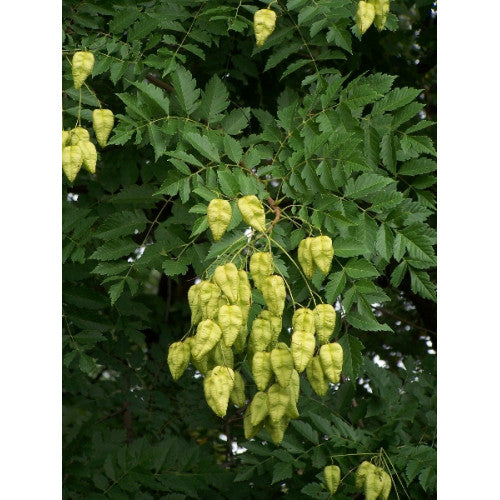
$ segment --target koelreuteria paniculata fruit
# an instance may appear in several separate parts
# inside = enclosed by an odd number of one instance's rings
[[[80,89],[86,79],[92,72],[94,64],[94,57],[92,53],[87,51],[78,51],[73,55],[72,62],[72,73],[74,85],[75,89]]]
[[[325,483],[330,493],[333,494],[337,491],[340,481],[341,472],[339,467],[335,465],[329,465],[324,468],[323,472]]]
[[[276,13],[272,9],[266,8],[268,9],[261,9],[255,12],[254,17],[254,30],[256,41],[257,46],[262,46],[274,30],[276,23]]]
[[[214,241],[218,241],[224,235],[232,217],[232,209],[229,201],[221,199],[212,199],[207,208],[207,218],[208,224],[213,236]]]

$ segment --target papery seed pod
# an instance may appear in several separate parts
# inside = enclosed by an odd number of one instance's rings
[[[238,302],[237,302],[241,309],[243,316],[244,321],[247,320],[252,301],[252,293],[250,284],[247,272],[243,270],[238,270]]]
[[[188,290],[188,301],[191,312],[191,325],[197,325],[202,319],[202,310],[200,302],[200,294],[201,282],[191,286]]]
[[[343,359],[343,350],[341,344],[334,342],[336,343],[331,343],[322,345],[319,352],[319,356],[322,368],[325,375],[330,381],[335,384],[339,382],[342,369]]]
[[[333,494],[337,491],[340,481],[341,472],[339,467],[335,465],[329,465],[324,468],[323,472],[325,483],[327,487],[331,494]]]
[[[275,27],[276,21],[276,14],[272,9],[267,8],[265,9],[261,9],[255,12],[254,17],[254,30],[256,41],[257,46],[262,46],[273,31]]]
[[[210,351],[218,343],[221,338],[222,334],[220,327],[212,319],[208,319],[200,322],[198,325],[194,343],[191,349],[191,353],[194,359],[199,359]]]
[[[316,267],[311,251],[311,242],[313,238],[308,237],[304,239],[299,243],[298,252],[298,260],[301,266],[305,276],[310,280],[314,274]]]
[[[362,489],[365,483],[367,473],[371,470],[375,469],[376,467],[371,463],[367,461],[363,461],[358,468],[355,475],[355,487],[358,489]]]
[[[216,318],[218,313],[219,307],[219,299],[221,295],[221,291],[218,286],[208,281],[203,281],[199,283],[199,302],[202,313],[202,319],[212,319]]]
[[[293,388],[291,384],[290,383],[286,389],[290,396],[286,411],[285,412],[285,416],[294,419],[298,418],[300,416],[296,405],[294,388]]]
[[[361,34],[364,34],[372,24],[375,18],[375,7],[371,4],[362,0],[358,4],[357,11],[355,17],[356,24]]]
[[[290,381],[290,385],[291,393],[296,404],[297,403],[298,403],[300,392],[300,377],[298,372],[294,369],[292,373]]]
[[[250,336],[249,341],[251,348],[254,352],[263,351],[267,350],[271,342],[272,338],[272,331],[271,327],[270,322],[262,319],[256,318],[252,324]]]
[[[221,199],[211,199],[207,208],[207,218],[208,224],[214,239],[214,241],[218,241],[225,233],[232,217],[232,209],[229,201]]]
[[[82,165],[83,161],[83,156],[82,152],[78,146],[65,146],[62,150],[62,167],[65,174],[69,181],[72,182],[74,181]]]
[[[251,424],[251,414],[248,407],[244,416],[243,422],[244,434],[246,439],[248,440],[256,436],[264,426],[264,422],[259,423],[256,427]]]
[[[256,426],[260,424],[266,417],[269,413],[269,401],[267,392],[258,391],[255,395],[250,404],[248,410],[252,426]]]
[[[288,345],[284,342],[278,342],[274,347],[274,349],[278,350],[282,350],[289,351],[289,349]]]
[[[243,324],[243,317],[241,309],[238,305],[224,305],[219,308],[218,315],[218,323],[222,332],[222,337],[225,345],[229,347],[233,345]]]
[[[207,375],[204,380],[204,391],[207,402],[211,408],[218,416],[223,417],[226,415],[230,395],[234,385],[234,373],[231,368],[224,366],[215,366]]]
[[[328,389],[328,382],[326,378],[322,369],[319,357],[315,355],[312,359],[306,370],[307,377],[311,386],[316,394],[320,396],[324,396]]]
[[[243,219],[250,226],[258,231],[262,232],[266,232],[265,221],[265,214],[263,205],[255,195],[249,195],[238,199],[237,203]]]
[[[72,60],[72,74],[73,78],[74,86],[77,90],[80,89],[86,79],[92,72],[93,67],[94,63],[94,55],[90,52],[84,51],[80,51],[74,53]]]
[[[292,317],[292,326],[294,331],[298,330],[308,332],[314,334],[315,328],[315,321],[313,311],[307,308],[298,308],[294,313]]]
[[[304,371],[312,359],[316,345],[316,340],[313,333],[297,330],[292,334],[291,345],[291,351],[295,367],[298,373],[300,373]]]
[[[68,145],[68,144],[70,140],[70,135],[69,131],[62,130],[62,146],[63,148]]]
[[[274,444],[279,445],[282,441],[290,420],[290,418],[285,416],[280,420],[276,422],[272,420],[270,416],[265,419],[265,427],[269,434]]]
[[[228,263],[221,266],[217,266],[214,271],[213,280],[220,288],[229,300],[232,303],[236,303],[238,299],[238,295],[239,279],[237,267],[232,263]]]
[[[273,314],[269,311],[264,309],[258,314],[257,318],[269,321],[271,328],[272,332],[271,345],[276,342],[277,342],[282,328],[282,316],[277,316]]]
[[[264,391],[267,387],[271,379],[273,373],[271,364],[270,353],[262,351],[255,353],[251,361],[251,369],[255,383],[257,387],[260,391]]]
[[[76,145],[82,150],[83,162],[83,166],[89,173],[94,174],[96,171],[97,156],[97,152],[95,146],[92,142],[88,141],[81,141]]]
[[[233,346],[236,351],[236,352],[241,353],[244,351],[246,345],[246,341],[248,332],[248,327],[246,321],[245,321],[239,331],[236,339],[233,345]]]
[[[234,385],[230,397],[231,402],[240,408],[244,406],[246,401],[245,394],[245,383],[240,373],[234,370]]]
[[[184,372],[189,363],[190,357],[190,349],[189,344],[179,341],[180,342],[175,342],[170,345],[168,352],[167,360],[170,371],[174,380],[178,380]]]
[[[368,2],[374,6],[375,10],[375,14],[374,23],[378,31],[382,31],[385,26],[388,14],[390,10],[390,0],[368,0]]]
[[[316,265],[324,275],[327,275],[330,270],[332,261],[334,255],[334,251],[331,238],[327,236],[320,236],[312,239],[310,246],[311,252],[314,262]]]
[[[273,271],[273,265],[272,254],[268,252],[256,252],[251,255],[250,261],[250,273],[254,282],[255,286],[260,290],[261,283],[265,277],[272,275]]]
[[[289,385],[293,369],[293,359],[291,354],[288,350],[280,349],[273,349],[270,354],[272,368],[278,382],[281,387],[286,387]]]
[[[290,402],[290,392],[288,388],[285,388],[278,384],[273,384],[267,391],[269,403],[269,416],[273,422],[277,422],[282,419],[286,412]]]
[[[383,470],[381,471],[382,477],[382,490],[379,496],[379,500],[388,500],[391,489],[392,483],[391,477],[388,473]]]
[[[90,141],[90,135],[88,131],[84,128],[82,127],[75,127],[75,128],[70,131],[69,130],[70,138],[70,144],[72,145],[76,145],[80,143],[78,142],[85,141]]]
[[[383,487],[383,478],[380,469],[376,467],[375,469],[372,469],[367,472],[364,487],[365,500],[376,500],[378,499]]]
[[[114,116],[111,110],[107,109],[94,109],[92,114],[93,122],[93,128],[98,142],[101,147],[105,147],[107,143],[108,138],[113,128],[114,124]]]
[[[233,369],[234,361],[234,356],[231,348],[225,346],[221,339],[215,346],[211,352],[215,366],[227,366]]]
[[[210,350],[207,354],[202,356],[198,359],[194,359],[192,353],[192,349],[195,344],[195,337],[190,337],[185,340],[185,343],[189,346],[191,351],[190,362],[200,373],[204,375],[210,371],[214,367],[213,361],[213,357]]]
[[[328,304],[318,304],[313,311],[314,315],[315,325],[315,329],[318,340],[320,344],[324,344],[328,342],[334,330],[336,321],[336,314],[335,310],[332,305]]]
[[[278,275],[272,275],[265,278],[262,283],[262,287],[261,291],[268,308],[271,313],[278,316],[282,316],[285,303],[286,293],[284,281],[282,277]]]

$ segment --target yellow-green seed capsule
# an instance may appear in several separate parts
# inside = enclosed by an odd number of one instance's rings
[[[84,51],[80,51],[74,53],[72,60],[72,74],[73,78],[74,86],[77,90],[80,89],[86,79],[92,72],[93,67],[94,63],[94,55],[90,52]]]
[[[272,275],[265,278],[262,283],[262,287],[261,291],[268,308],[271,313],[278,316],[282,316],[285,303],[286,293],[284,281],[282,277],[278,275]]]
[[[290,385],[291,393],[296,404],[297,403],[298,403],[300,392],[300,377],[298,372],[294,369],[292,372],[292,375],[290,381]]]
[[[340,481],[341,472],[339,467],[335,465],[329,465],[325,467],[323,472],[326,486],[332,495],[337,491]]]
[[[286,389],[289,393],[290,396],[288,405],[284,416],[295,419],[299,417],[300,416],[296,405],[294,388],[293,388],[291,382]]]
[[[299,243],[298,252],[298,259],[303,271],[305,276],[310,280],[314,274],[316,267],[311,251],[311,242],[313,238],[308,237],[304,239]]]
[[[200,302],[200,294],[201,282],[191,286],[188,291],[188,301],[191,312],[191,325],[197,325],[201,321],[202,317],[202,310]]]
[[[262,319],[256,318],[252,324],[249,342],[253,351],[255,352],[267,350],[271,342],[272,338],[272,331],[271,327],[270,322]]]
[[[222,332],[222,337],[225,345],[229,347],[233,345],[243,324],[243,318],[241,310],[238,305],[224,305],[219,308],[218,317],[218,323]]]
[[[320,270],[326,276],[330,270],[332,261],[334,255],[334,251],[332,241],[328,236],[318,236],[320,237],[313,238],[310,245],[311,253],[315,264]]]
[[[207,281],[203,281],[199,283],[199,302],[202,313],[202,319],[212,319],[216,318],[218,313],[219,307],[219,301],[221,294],[221,289],[216,285]]]
[[[364,34],[372,24],[375,18],[375,7],[371,4],[362,0],[358,4],[357,11],[355,17],[356,24],[361,34]]]
[[[288,350],[280,349],[273,349],[270,354],[271,360],[271,365],[274,373],[278,382],[281,387],[286,387],[290,384],[290,380],[292,375],[293,367],[293,359],[291,354]]]
[[[190,362],[200,373],[204,375],[213,368],[213,357],[210,352],[202,356],[199,359],[195,359],[192,354],[192,349],[195,344],[195,337],[190,337],[185,340],[185,342],[189,347],[191,351]]]
[[[265,223],[265,213],[263,205],[255,195],[249,195],[238,199],[237,203],[243,219],[250,226],[258,231],[263,232],[266,230]]]
[[[174,380],[178,380],[184,372],[189,363],[190,357],[190,349],[189,344],[180,341],[172,343],[169,348],[167,360],[172,376]]]
[[[254,30],[256,41],[257,46],[262,46],[273,31],[275,27],[276,21],[276,14],[272,9],[267,8],[265,9],[261,9],[255,12],[254,17]]]
[[[328,304],[318,304],[313,311],[314,315],[315,325],[315,329],[318,340],[320,344],[324,344],[328,342],[334,330],[336,321],[336,315],[335,310],[332,305]]]
[[[114,116],[111,110],[107,109],[95,109],[92,114],[93,120],[93,128],[98,142],[101,147],[105,147],[110,134],[113,128],[114,124]]]
[[[76,145],[82,150],[83,162],[83,166],[89,173],[94,174],[96,171],[97,156],[97,152],[95,146],[92,142],[88,141],[81,141]]]
[[[298,330],[293,333],[291,341],[291,351],[295,367],[298,373],[300,373],[304,371],[312,359],[316,345],[316,341],[313,333]]]
[[[194,344],[191,349],[191,353],[194,359],[199,359],[214,348],[221,338],[222,334],[220,327],[212,319],[208,319],[200,322],[197,328]]]
[[[252,301],[252,295],[250,283],[248,278],[248,274],[243,270],[238,270],[238,302],[237,302],[241,309],[243,317],[244,323],[247,320]]]
[[[236,266],[232,263],[228,263],[222,266],[217,266],[214,272],[213,279],[233,305],[238,299],[239,278]]]
[[[265,419],[265,427],[269,434],[274,444],[279,445],[282,441],[290,420],[290,418],[285,416],[280,420],[276,422],[272,420],[270,416]]]
[[[374,6],[375,10],[375,14],[374,23],[378,31],[382,31],[385,26],[388,14],[390,10],[390,0],[370,0],[367,2]]]
[[[70,138],[70,132],[68,131],[63,130],[62,133],[62,146],[63,148],[69,144]]]
[[[381,471],[382,477],[382,490],[378,498],[381,500],[388,500],[391,489],[392,483],[391,478],[389,474],[383,470]]]
[[[256,436],[261,429],[263,428],[264,422],[259,423],[256,427],[251,424],[251,413],[248,407],[245,413],[243,422],[244,432],[245,438],[248,440]]]
[[[260,290],[261,284],[264,278],[273,274],[273,262],[271,253],[267,252],[256,252],[251,255],[250,261],[250,271],[251,275],[256,287]]]
[[[320,360],[318,356],[314,356],[306,370],[307,377],[311,386],[316,394],[320,396],[324,396],[328,389],[328,382],[326,378],[322,369]]]
[[[250,403],[248,411],[250,416],[250,421],[253,426],[257,426],[266,418],[269,413],[269,401],[267,392],[258,391],[255,395],[251,403]]]
[[[90,137],[89,133],[85,128],[81,127],[76,127],[69,132],[70,136],[70,144],[72,145],[76,145],[80,143],[78,142],[85,141],[90,141]]]
[[[81,149],[77,146],[65,146],[62,150],[62,167],[64,172],[66,176],[70,182],[74,182],[75,179],[82,165],[83,161],[83,155]]]
[[[264,391],[267,387],[271,379],[273,373],[270,356],[270,353],[262,351],[256,352],[252,358],[251,365],[251,369],[254,379],[255,383],[257,387],[260,391]]]
[[[231,402],[240,408],[244,406],[246,401],[245,394],[245,383],[240,373],[234,370],[234,385],[230,397]]]
[[[223,417],[226,415],[230,395],[234,385],[234,373],[231,368],[224,366],[215,366],[207,375],[204,380],[204,391],[207,402],[211,408],[218,416]]]
[[[270,311],[266,310],[262,310],[257,317],[257,318],[265,320],[269,322],[271,326],[272,333],[271,344],[272,345],[277,342],[282,328],[282,317],[274,315]]]
[[[226,347],[221,339],[212,350],[211,353],[213,357],[214,365],[223,366],[227,366],[233,369],[234,361],[234,357],[232,349],[230,347]]]
[[[355,487],[358,489],[362,489],[365,483],[367,473],[372,470],[376,469],[376,467],[371,463],[367,461],[363,461],[358,468],[355,475]]]
[[[322,368],[325,375],[330,381],[335,384],[339,382],[342,369],[343,359],[343,350],[340,344],[335,342],[327,344],[321,346],[319,356]]]
[[[313,311],[307,308],[298,308],[294,313],[292,319],[292,326],[294,331],[298,330],[303,331],[314,334],[315,328],[315,321]]]
[[[248,333],[248,327],[246,321],[245,321],[240,329],[238,333],[238,335],[233,345],[233,346],[237,353],[241,353],[245,350],[246,341]]]
[[[383,479],[380,468],[376,468],[368,471],[366,475],[364,486],[365,500],[376,500],[378,499],[383,487]]]
[[[214,241],[218,241],[225,233],[232,217],[232,210],[229,201],[221,199],[212,199],[207,208],[207,218],[208,224],[213,236]]]
[[[278,384],[273,384],[267,391],[269,403],[269,416],[273,422],[277,422],[281,420],[285,414],[289,405],[290,401],[290,392],[288,388],[285,388]]]

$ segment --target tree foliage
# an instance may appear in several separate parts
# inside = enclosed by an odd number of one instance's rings
[[[263,46],[256,48],[252,25],[253,12],[268,5],[261,2],[182,0],[106,1],[63,2],[63,126],[67,131],[78,125],[92,130],[92,110],[101,107],[113,110],[116,124],[105,148],[99,148],[96,174],[81,170],[73,183],[63,179],[63,490],[65,498],[109,499],[329,498],[322,474],[324,466],[336,463],[342,471],[336,499],[361,498],[354,484],[354,472],[361,462],[369,459],[392,475],[391,498],[434,499],[436,486],[435,168],[434,14],[432,1],[393,0],[385,29],[379,33],[373,26],[361,37],[354,23],[357,2],[350,0],[280,0],[271,4],[277,15],[276,28]],[[208,277],[228,256],[245,268],[249,249],[271,249],[277,269],[290,286],[283,322],[289,325],[295,304],[309,305],[313,296],[337,307],[338,319],[334,335],[344,350],[343,380],[319,398],[302,375],[298,419],[292,421],[280,446],[273,445],[265,429],[252,440],[244,439],[242,409],[232,406],[223,420],[206,405],[201,376],[192,366],[175,382],[165,362],[169,345],[185,337],[191,326],[186,292],[198,277]],[[327,277],[318,270],[306,281],[296,264],[298,243],[305,237],[320,234],[330,235],[336,254]],[[256,195],[265,205],[270,238],[249,237],[235,201],[243,195]],[[206,205],[216,197],[230,201],[233,215],[225,235],[215,243],[207,226]],[[71,56],[82,49],[93,52],[96,64],[79,92],[73,87]],[[246,357],[234,360],[245,379],[247,399],[256,391]],[[254,292],[251,316],[258,314],[263,298]]]

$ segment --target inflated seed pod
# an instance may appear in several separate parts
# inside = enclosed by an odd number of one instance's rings
[[[257,318],[269,321],[271,326],[272,334],[271,344],[277,342],[282,328],[282,317],[274,315],[270,311],[266,310],[262,310],[257,317]]]
[[[190,349],[189,344],[179,341],[171,344],[169,348],[167,360],[170,371],[174,380],[178,380],[184,372],[189,363],[190,357]]]
[[[380,468],[375,467],[375,469],[372,469],[367,472],[364,487],[365,500],[376,500],[378,499],[383,487],[383,479]]]
[[[211,318],[200,322],[198,325],[196,334],[194,338],[194,343],[191,347],[191,353],[194,359],[198,360],[199,359],[213,349],[222,337],[222,333],[220,328]]]
[[[257,426],[253,426],[250,419],[251,415],[248,407],[244,416],[243,422],[244,434],[246,439],[248,440],[256,436],[264,426],[264,422],[259,423]]]
[[[270,353],[262,351],[256,352],[252,358],[251,365],[251,369],[255,383],[257,387],[260,391],[264,391],[267,387],[271,379],[273,372],[271,362]]]
[[[243,219],[245,223],[246,223],[258,231],[263,232],[266,230],[265,223],[265,213],[263,205],[255,195],[249,195],[238,199],[237,203]]]
[[[267,350],[271,342],[272,338],[272,331],[271,327],[270,322],[263,319],[256,318],[252,324],[250,336],[249,341],[251,348],[254,352],[263,351]]]
[[[301,266],[305,276],[310,280],[314,274],[316,268],[311,251],[311,242],[313,238],[309,237],[304,239],[299,243],[298,252],[298,260]]]
[[[294,388],[293,388],[291,384],[290,383],[286,389],[288,392],[290,396],[286,411],[285,412],[285,416],[291,418],[295,419],[299,417],[300,416],[296,405]]]
[[[288,350],[282,349],[273,349],[270,354],[271,364],[272,368],[277,380],[279,385],[284,388],[289,386],[291,377],[294,366],[293,359],[291,354]]]
[[[358,4],[357,11],[355,17],[356,24],[361,34],[364,34],[372,24],[375,18],[375,7],[371,4],[362,0]]]
[[[223,417],[226,415],[230,395],[234,385],[234,373],[231,368],[224,366],[216,366],[208,373],[204,380],[204,391],[207,402],[211,408],[218,416]]]
[[[325,375],[333,384],[339,383],[342,370],[343,358],[343,350],[341,344],[334,342],[336,343],[331,343],[322,345],[319,352],[319,356],[322,368]]]
[[[230,347],[226,347],[221,339],[212,350],[211,353],[213,357],[214,364],[220,366],[227,366],[233,369],[234,361],[234,357],[232,349]]]
[[[255,286],[260,290],[261,284],[264,278],[273,274],[273,262],[271,253],[267,252],[256,252],[251,255],[250,261],[250,273],[254,282]]]
[[[248,332],[248,327],[246,321],[245,321],[239,331],[236,339],[233,345],[233,346],[236,351],[236,352],[241,353],[244,351],[246,345],[246,341]]]
[[[300,377],[298,372],[294,369],[292,372],[292,375],[290,381],[290,385],[291,393],[296,404],[297,403],[298,403],[300,392]]]
[[[272,275],[265,278],[262,282],[262,287],[261,291],[269,311],[273,314],[278,316],[282,316],[285,303],[286,293],[284,281],[282,277],[278,275]]]
[[[76,145],[81,141],[90,141],[90,137],[89,133],[85,128],[81,127],[76,127],[69,132],[70,136],[70,144],[72,145]]]
[[[269,401],[267,392],[258,391],[255,395],[250,404],[248,410],[250,417],[250,421],[253,426],[257,426],[266,418],[269,413]]]
[[[300,373],[304,371],[312,359],[316,345],[316,340],[313,333],[297,330],[292,334],[291,343],[291,351],[295,367],[298,373]]]
[[[105,147],[110,134],[113,128],[114,124],[114,116],[111,110],[107,109],[94,109],[92,114],[93,122],[93,128],[98,142],[101,147]]]
[[[374,23],[379,32],[385,27],[388,14],[390,10],[390,0],[369,0],[368,4],[369,3],[373,5],[375,9],[375,14]]]
[[[238,300],[237,304],[240,306],[243,316],[244,321],[246,321],[248,317],[252,301],[252,293],[250,284],[247,272],[243,270],[238,270]]]
[[[221,199],[211,199],[207,208],[207,221],[215,242],[218,241],[225,233],[232,217],[232,209],[229,201]]]
[[[81,149],[77,146],[65,146],[62,150],[62,167],[65,174],[69,181],[72,182],[74,181],[83,163],[83,155]]]
[[[237,302],[238,298],[239,279],[237,267],[232,263],[228,263],[224,265],[216,267],[213,276],[213,280],[219,287],[230,301],[233,304]]]
[[[185,340],[185,343],[189,346],[191,351],[190,362],[200,373],[205,375],[209,371],[213,368],[213,357],[211,351],[195,360],[192,354],[192,349],[195,344],[195,337],[190,337]]]
[[[290,420],[290,418],[285,416],[280,420],[276,422],[272,420],[270,416],[265,419],[265,427],[269,434],[274,444],[279,445],[282,441]]]
[[[208,281],[203,281],[199,283],[199,302],[202,314],[202,319],[212,319],[216,318],[218,313],[219,307],[219,299],[221,295],[221,291],[218,286]]]
[[[68,131],[63,130],[62,133],[62,146],[63,148],[69,144],[70,138],[70,132]]]
[[[233,345],[243,324],[243,317],[241,309],[238,305],[227,305],[227,304],[220,307],[218,313],[217,320],[222,332],[222,338],[226,346],[229,347]]]
[[[326,276],[330,270],[332,261],[334,255],[334,251],[332,241],[330,237],[326,236],[318,236],[320,237],[312,238],[310,245],[311,253],[315,264],[320,270]]]
[[[382,469],[381,475],[382,473],[382,490],[378,498],[381,500],[388,500],[391,489],[392,483],[391,477],[388,473],[383,470]]]
[[[276,422],[280,421],[285,414],[288,408],[290,401],[290,392],[287,386],[286,388],[278,384],[273,384],[267,391],[269,403],[269,415],[272,421]]]
[[[86,79],[92,72],[93,67],[94,63],[94,55],[90,52],[84,51],[80,51],[74,53],[72,60],[72,73],[74,85],[75,89],[80,89]]]
[[[188,290],[188,301],[191,312],[191,325],[197,325],[202,319],[202,310],[200,302],[200,294],[201,282],[191,286]]]
[[[234,385],[230,395],[230,399],[232,403],[241,408],[245,405],[246,400],[245,395],[245,383],[240,373],[234,370]]]
[[[365,483],[367,473],[371,470],[374,470],[376,467],[371,463],[367,461],[363,461],[358,468],[355,474],[355,487],[358,489],[362,489]]]
[[[298,330],[308,332],[314,334],[315,328],[315,321],[313,311],[307,308],[300,308],[294,311],[292,318],[292,326],[294,331]]]
[[[337,491],[340,481],[341,472],[339,467],[335,465],[329,465],[324,468],[323,472],[325,483],[327,487],[331,494],[333,494]]]
[[[326,378],[322,369],[320,360],[318,356],[314,356],[311,361],[306,370],[307,377],[311,386],[316,394],[320,396],[324,396],[328,389],[328,382]]]
[[[88,141],[81,141],[76,145],[82,150],[83,162],[83,166],[89,173],[94,174],[96,171],[97,156],[97,152],[95,146],[92,142]]]
[[[254,30],[256,41],[257,46],[262,46],[273,31],[275,27],[276,21],[276,14],[272,9],[267,8],[265,9],[261,9],[255,12],[254,17]]]
[[[328,304],[318,304],[313,311],[314,315],[315,325],[315,329],[318,340],[320,344],[324,344],[328,342],[334,330],[336,321],[336,315],[335,310],[332,305]]]

